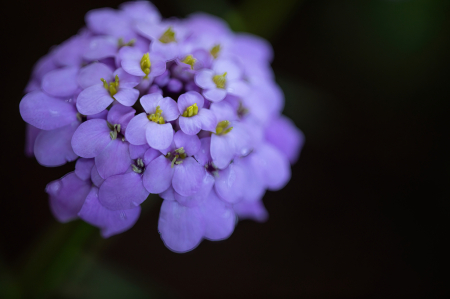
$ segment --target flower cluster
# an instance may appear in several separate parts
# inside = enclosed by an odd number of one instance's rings
[[[63,222],[79,218],[100,228],[104,238],[122,232],[133,226],[140,214],[140,206],[150,194],[159,194],[164,200],[161,207],[158,228],[165,245],[173,251],[184,252],[195,248],[202,239],[219,240],[229,237],[235,228],[237,217],[264,221],[268,216],[261,200],[266,190],[279,190],[290,180],[290,164],[296,161],[303,142],[303,135],[290,120],[281,115],[284,100],[282,92],[275,83],[270,65],[273,51],[266,41],[252,35],[233,33],[221,19],[203,14],[194,14],[183,20],[163,18],[150,2],[138,1],[121,4],[119,11],[107,8],[92,10],[86,14],[86,26],[76,35],[54,48],[37,63],[20,105],[21,116],[28,123],[27,152],[45,166],[58,166],[77,159],[74,171],[46,186],[52,211],[57,219]]]

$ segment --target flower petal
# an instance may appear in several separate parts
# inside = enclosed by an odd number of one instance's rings
[[[52,130],[67,125],[78,119],[76,117],[77,112],[74,105],[60,99],[51,97],[40,91],[35,91],[29,93],[22,98],[19,107],[22,118],[28,123],[39,129],[46,130]]]
[[[210,151],[212,160],[216,167],[223,169],[228,166],[235,155],[235,150],[233,141],[230,136],[230,134],[220,136],[212,133],[211,138],[211,144]]]
[[[149,193],[144,187],[142,183],[142,175],[134,172],[133,170],[124,174],[111,176],[105,180],[99,189],[99,200],[102,205],[108,209],[113,210],[123,210],[136,208],[148,197]]]
[[[94,185],[98,187],[99,187],[103,184],[104,180],[99,174],[96,166],[94,165],[91,171],[91,180]]]
[[[210,162],[211,161],[210,150],[211,137],[206,137],[201,139],[200,138],[201,145],[200,150],[195,154],[195,158],[199,163],[200,165],[204,166]]]
[[[114,99],[115,99],[120,103],[125,106],[131,106],[135,104],[139,96],[139,92],[137,89],[131,88],[119,88],[118,92],[114,95]]]
[[[159,101],[159,105],[161,110],[162,110],[162,115],[166,121],[172,121],[177,119],[180,114],[178,110],[178,108],[177,104],[173,99],[169,97],[165,97]]]
[[[95,162],[98,171],[101,177],[105,179],[113,175],[121,174],[125,172],[131,165],[132,161],[129,155],[128,142],[125,142],[118,138],[113,140],[106,146],[104,150],[99,153],[95,158]]]
[[[181,129],[185,134],[190,135],[195,135],[199,133],[202,127],[201,119],[197,115],[190,117],[186,117],[180,116],[179,119],[179,124]]]
[[[173,137],[173,131],[171,123],[162,124],[158,124],[149,120],[146,130],[146,139],[148,143],[152,148],[160,150],[166,149],[172,143]]]
[[[210,194],[215,181],[213,176],[206,172],[205,173],[201,187],[198,192],[190,196],[183,196],[174,191],[173,192],[174,199],[178,201],[181,205],[189,207],[199,206],[208,196]]]
[[[110,95],[108,91],[104,88],[102,84],[97,84],[99,85],[94,85],[85,89],[78,95],[76,104],[78,111],[82,114],[86,115],[90,115],[99,113],[105,109],[113,102],[113,98]]]
[[[214,73],[212,70],[208,70],[204,69],[199,71],[198,71],[195,76],[195,83],[200,87],[204,89],[209,89],[216,88],[216,85],[213,80]]]
[[[205,174],[205,168],[200,165],[195,159],[191,157],[186,157],[181,164],[175,165],[175,169],[173,177],[172,182],[173,187],[176,192],[183,196],[190,196],[198,192],[202,186],[203,179]]]
[[[73,171],[62,178],[47,184],[46,191],[49,195],[50,207],[54,216],[61,222],[67,222],[76,218],[78,213],[80,210],[91,187],[90,182],[81,180]]]
[[[102,78],[108,82],[113,81],[113,73],[110,68],[106,65],[98,62],[94,62],[82,68],[79,73],[77,79],[78,84],[82,89],[86,89],[86,88],[100,83]]]
[[[136,111],[131,107],[124,106],[120,104],[116,103],[116,104],[112,106],[108,113],[107,119],[109,123],[114,125],[116,124],[121,124],[120,133],[124,134],[126,130],[127,126],[130,121],[134,116]]]
[[[175,201],[164,200],[164,201],[161,207],[158,225],[158,229],[161,235],[161,237],[165,245],[172,251],[180,253],[189,251],[195,248],[201,242],[205,229],[203,219],[200,210],[196,207],[190,208],[182,206]]]
[[[41,131],[37,137],[34,146],[34,153],[37,160],[40,164],[49,167],[61,166],[67,162],[74,161],[78,156],[74,152],[71,145],[71,138],[80,123],[76,121],[71,124],[54,130],[46,131]]]
[[[108,126],[106,121],[102,119],[93,119],[85,122],[80,125],[75,132],[71,140],[72,147],[75,153],[80,156],[84,158],[93,158],[97,156],[111,141],[110,134],[111,130]]]
[[[146,137],[146,133],[147,127],[150,122],[147,117],[147,113],[141,113],[132,118],[131,120],[128,124],[125,134],[126,139],[132,144],[137,145],[142,145],[147,143]]]
[[[211,110],[207,109],[201,109],[197,115],[201,122],[201,126],[202,130],[213,132],[215,132],[218,122],[214,114]]]
[[[81,158],[79,159],[78,159],[75,165],[75,173],[80,179],[85,180],[90,180],[92,168],[94,165],[94,159],[89,159]]]
[[[163,98],[161,94],[159,93],[151,93],[153,94],[148,94],[143,96],[140,98],[140,102],[147,114],[150,114],[155,113],[156,109],[156,108],[159,104],[159,103]]]
[[[196,154],[200,148],[201,147],[201,143],[197,135],[188,135],[182,132],[183,131],[177,131],[174,136],[174,140],[176,148],[178,148],[183,147],[185,151],[188,156],[192,156]]]
[[[207,99],[213,102],[217,102],[222,101],[225,97],[227,93],[226,89],[216,88],[215,87],[210,89],[205,89],[203,92],[203,96]]]
[[[171,167],[171,162],[162,155],[152,161],[148,164],[144,173],[143,180],[143,184],[146,189],[151,193],[157,194],[162,192],[168,189],[172,183],[172,179],[174,172],[174,168]]]
[[[48,72],[42,79],[41,88],[47,93],[53,96],[62,97],[69,97],[73,95],[78,88],[77,81],[78,67],[66,67],[58,69]]]
[[[202,95],[201,95],[197,92],[193,91],[189,91],[179,96],[178,99],[177,103],[180,114],[184,114],[182,113],[190,106],[194,104],[196,104],[199,110],[203,107],[204,103],[204,99]]]
[[[250,202],[244,201],[242,201],[238,203],[233,205],[233,208],[238,216],[240,220],[247,219],[251,219],[255,221],[261,222],[265,222],[268,218],[268,213],[263,204],[261,200],[257,201]]]
[[[205,232],[204,237],[207,239],[216,241],[225,239],[229,237],[232,233],[234,229],[236,222],[236,216],[234,211],[231,205],[224,202],[218,198],[218,197],[213,190],[207,198],[200,207],[205,223]]]
[[[104,238],[107,238],[113,235],[126,231],[134,225],[138,219],[141,211],[141,207],[136,207],[133,209],[112,211],[106,208],[99,202],[98,193],[98,188],[92,187],[78,215],[83,220],[92,225],[99,227]]]
[[[134,160],[140,158],[142,158],[147,150],[149,149],[149,146],[146,144],[140,145],[136,145],[130,144],[129,147],[130,158]]]

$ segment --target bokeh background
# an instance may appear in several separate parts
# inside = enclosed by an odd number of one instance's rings
[[[164,17],[183,16],[196,11],[205,11],[225,18],[235,30],[252,32],[271,40],[275,54],[273,65],[277,80],[286,94],[285,112],[305,134],[306,142],[298,162],[292,169],[292,180],[282,191],[266,193],[264,201],[271,217],[263,224],[247,221],[240,221],[230,239],[219,242],[203,241],[198,248],[186,254],[176,254],[165,248],[156,229],[161,199],[144,202],[145,211],[135,226],[125,233],[103,241],[95,228],[77,221],[69,224],[58,224],[50,213],[44,188],[48,182],[59,178],[74,168],[74,162],[59,168],[46,168],[24,155],[25,125],[20,116],[18,106],[33,65],[53,45],[63,42],[84,25],[84,15],[90,8],[117,7],[121,1],[112,0],[68,1],[4,1],[1,6],[1,145],[0,298],[267,298],[443,298],[450,293],[449,255],[450,211],[449,181],[450,171],[448,138],[450,90],[450,0],[237,0],[233,1],[153,0]]]

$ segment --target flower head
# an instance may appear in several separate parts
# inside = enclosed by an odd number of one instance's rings
[[[131,228],[140,216],[140,207],[152,193],[163,198],[158,226],[163,242],[174,252],[184,252],[194,249],[203,239],[220,240],[229,237],[235,228],[236,217],[264,221],[268,215],[261,200],[266,190],[279,190],[290,180],[290,164],[296,161],[304,140],[303,135],[290,120],[280,114],[283,106],[283,94],[274,81],[270,64],[273,54],[270,45],[260,38],[246,34],[234,34],[220,18],[196,13],[183,20],[163,20],[154,6],[144,1],[123,3],[118,10],[106,8],[93,10],[86,14],[86,26],[76,35],[54,48],[36,64],[19,107],[21,116],[28,124],[26,152],[44,166],[57,166],[78,159],[74,171],[46,186],[52,212],[59,221],[64,222],[79,218],[99,228],[105,238]]]

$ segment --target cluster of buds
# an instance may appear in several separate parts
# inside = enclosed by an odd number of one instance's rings
[[[238,220],[248,218],[263,222],[268,216],[261,200],[266,190],[278,190],[288,182],[291,176],[290,165],[296,161],[303,142],[303,135],[290,120],[281,115],[284,101],[282,92],[275,82],[271,67],[272,49],[265,40],[248,34],[234,34],[221,19],[204,14],[193,14],[184,19],[162,19],[156,8],[149,2],[139,1],[123,3],[118,10],[108,8],[92,10],[86,14],[86,26],[76,35],[54,48],[37,63],[20,105],[21,116],[28,124],[26,151],[42,165],[52,167],[76,160],[75,171],[47,185],[46,191],[49,195],[52,212],[59,221],[64,222],[79,218],[101,229],[102,236],[106,237],[125,231],[134,225],[140,215],[141,205],[153,193],[164,199],[161,207],[158,228],[165,245],[174,252],[185,252],[194,249],[203,239],[220,240],[230,237]]]

